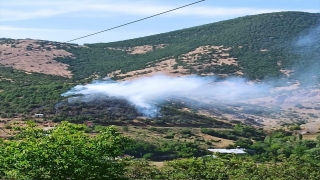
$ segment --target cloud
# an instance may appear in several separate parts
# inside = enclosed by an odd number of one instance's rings
[[[52,17],[64,14],[72,13],[80,11],[86,7],[82,5],[76,5],[80,3],[74,3],[74,5],[73,5],[69,2],[63,2],[57,1],[59,2],[36,3],[34,3],[39,1],[35,1],[28,4],[20,3],[22,4],[7,4],[7,7],[6,7],[6,3],[2,6],[6,8],[1,9],[0,13],[1,19],[0,21],[12,21],[23,20],[34,19]]]
[[[82,15],[84,13],[92,13],[99,17],[100,16],[109,16],[112,14],[148,16],[169,10],[186,4],[180,3],[176,5],[164,5],[164,3],[158,3],[155,1],[124,1],[120,2],[112,1],[81,1],[81,3],[78,1],[40,1],[36,0],[34,1],[19,1],[19,3],[11,3],[9,2],[3,3],[1,11],[0,10],[1,21],[11,21],[31,19],[52,17],[61,15],[70,16]],[[165,16],[204,16],[208,17],[227,16],[239,16],[263,13],[281,11],[296,10],[294,9],[266,9],[258,8],[238,7],[240,8],[224,7],[204,6],[200,3],[193,6],[187,7],[170,13]],[[304,11],[313,12],[317,12],[318,10],[307,9]]]

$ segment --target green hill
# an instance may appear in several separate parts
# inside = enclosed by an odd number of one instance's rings
[[[208,153],[207,148],[234,148],[238,146],[254,150],[257,155],[240,157],[223,156],[216,159],[207,158],[187,159],[169,162],[161,171],[139,161],[131,161],[125,175],[129,179],[153,179],[157,178],[162,179],[202,179],[210,177],[212,179],[262,179],[288,178],[288,172],[294,177],[309,177],[309,179],[318,179],[320,145],[319,124],[320,94],[319,88],[314,88],[283,91],[273,96],[238,103],[218,102],[205,97],[200,99],[178,98],[168,99],[159,106],[160,116],[149,118],[145,117],[127,100],[108,96],[92,95],[90,101],[83,101],[76,98],[68,98],[60,96],[76,85],[90,83],[94,80],[109,76],[116,80],[150,75],[158,71],[173,75],[197,74],[203,76],[214,74],[221,77],[230,76],[242,76],[250,80],[280,79],[284,82],[299,80],[293,86],[308,82],[319,82],[320,72],[319,56],[320,52],[320,13],[286,12],[277,12],[243,17],[146,37],[116,42],[81,45],[40,40],[27,40],[0,39],[0,150],[0,177],[17,178],[52,179],[58,175],[65,178],[79,177],[79,172],[86,172],[91,179],[92,163],[100,164],[107,159],[112,166],[125,161],[109,161],[111,157],[125,153],[150,160],[166,160],[202,156]],[[135,140],[121,148],[99,142],[121,140],[115,130],[106,125],[120,126],[120,131]],[[34,124],[25,120],[35,119],[38,126],[43,128],[60,122],[53,130],[47,131],[36,129]],[[104,146],[112,147],[117,152],[109,156]],[[45,118],[34,118],[35,113],[43,113]],[[52,166],[42,168],[44,162],[53,162]],[[282,108],[285,101],[291,102],[290,107]],[[99,157],[100,152],[106,159],[98,158],[93,161],[91,157]],[[101,146],[95,151],[91,150],[97,143]],[[60,123],[63,120],[81,124]],[[194,171],[196,165],[201,171]],[[1,138],[9,138],[5,142]]]
[[[34,46],[28,45],[25,49],[27,53],[35,52],[40,50],[45,53],[55,53],[55,50],[64,50],[73,54],[70,56],[54,55],[54,60],[68,65],[68,69],[72,74],[72,78],[53,76],[39,73],[27,74],[22,71],[6,67],[10,65],[10,61],[1,68],[0,91],[0,112],[2,117],[13,117],[23,114],[29,115],[36,112],[42,112],[54,115],[56,111],[55,104],[64,99],[59,95],[76,84],[89,82],[93,79],[106,76],[112,72],[114,79],[130,77],[134,74],[143,75],[155,70],[151,68],[163,70],[162,66],[166,65],[169,73],[207,75],[212,73],[225,75],[244,76],[250,79],[262,79],[272,77],[285,77],[282,70],[294,68],[296,64],[305,67],[318,67],[320,63],[315,57],[319,57],[319,41],[314,41],[315,45],[307,48],[309,51],[297,50],[295,44],[298,40],[320,24],[320,13],[290,12],[278,12],[242,17],[171,32],[117,42],[107,43],[86,44],[82,46],[73,44],[45,41],[36,41]],[[20,44],[16,40],[6,39],[0,39],[0,44],[13,49]],[[80,111],[79,107],[60,107],[63,117],[67,116],[70,110],[75,110],[73,114],[78,115]],[[119,115],[102,112],[104,118],[116,117],[121,119]],[[137,116],[136,112],[132,112],[129,106],[117,113],[130,109],[130,114],[123,117]],[[13,53],[1,52],[1,58],[8,58]],[[25,58],[33,58],[32,54],[25,54]],[[87,114],[99,114],[95,109]],[[166,64],[170,59],[171,65]],[[53,63],[48,61],[45,65]],[[42,61],[38,64],[43,66]],[[137,72],[130,74],[133,70]],[[83,109],[88,108],[84,105]]]
[[[144,68],[148,65],[171,57],[175,58],[178,64],[189,70],[190,73],[224,73],[231,74],[238,70],[242,70],[246,77],[253,79],[261,79],[267,77],[276,77],[283,74],[279,71],[282,68],[288,68],[303,58],[298,53],[294,53],[292,48],[295,41],[301,36],[307,33],[308,30],[314,28],[320,24],[320,13],[288,12],[278,12],[273,13],[248,16],[190,28],[166,33],[118,42],[91,44],[84,44],[89,48],[80,48],[74,47],[65,49],[76,56],[76,60],[69,58],[59,58],[56,60],[70,65],[70,69],[74,74],[74,79],[83,79],[95,73],[101,76],[105,76],[109,73],[121,69],[122,73]],[[210,66],[198,71],[192,66],[179,61],[179,56],[189,52],[201,46],[208,46],[206,45],[230,47],[229,53],[230,57],[237,58],[238,66],[231,65],[219,66]],[[151,45],[153,50],[143,54],[129,54],[128,52],[114,49],[125,49],[145,45]],[[211,53],[216,53],[212,50],[198,59],[201,61],[205,61]],[[156,45],[165,44],[165,47],[156,49]]]

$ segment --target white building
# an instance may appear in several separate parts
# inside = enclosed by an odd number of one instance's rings
[[[247,153],[244,148],[240,148],[238,147],[235,149],[208,149],[208,151],[216,153],[231,154],[247,154]]]
[[[43,114],[35,114],[35,117],[37,118],[41,118],[45,115]]]

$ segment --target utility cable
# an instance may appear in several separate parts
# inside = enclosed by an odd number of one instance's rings
[[[206,0],[201,0],[199,1],[198,1],[188,4],[172,9],[166,11],[153,15],[140,19],[130,22],[120,25],[104,30],[94,33],[90,34],[80,37],[63,42],[66,43],[81,39],[98,34],[115,29],[132,24],[141,21],[158,16],[164,14],[180,9],[196,4],[202,2]],[[18,55],[14,56],[13,56],[5,58],[1,58],[0,61],[13,58],[16,57],[20,56]]]
[[[101,33],[112,30],[118,28],[131,24],[141,21],[154,17],[164,14],[180,9],[199,3],[204,1],[206,0],[202,0],[198,1],[182,6],[169,10],[163,12],[150,16],[140,19],[127,23],[120,25],[104,30],[94,33],[87,35],[81,37],[66,41],[67,42],[65,43],[70,42],[84,38],[95,35]]]

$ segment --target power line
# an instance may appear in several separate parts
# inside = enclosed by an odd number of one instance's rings
[[[141,21],[157,16],[180,9],[199,3],[204,1],[206,0],[202,0],[198,1],[182,6],[169,10],[163,12],[150,16],[140,19],[127,23],[120,25],[104,30],[94,33],[87,35],[81,37],[66,41],[67,42],[65,43],[70,42],[81,39],[87,37],[95,35],[101,33],[115,29],[121,27],[131,24]]]
[[[90,34],[77,38],[66,41],[64,42],[66,43],[81,39],[91,36],[108,31],[122,27],[128,25],[141,21],[154,17],[164,14],[180,9],[196,4],[202,2],[206,0],[201,0],[199,1],[198,1],[188,4],[182,6],[169,10],[153,15],[140,19],[130,22],[120,25],[104,30],[94,33]],[[9,59],[14,58],[20,56],[18,55],[14,56],[5,58],[1,58],[0,61]]]

